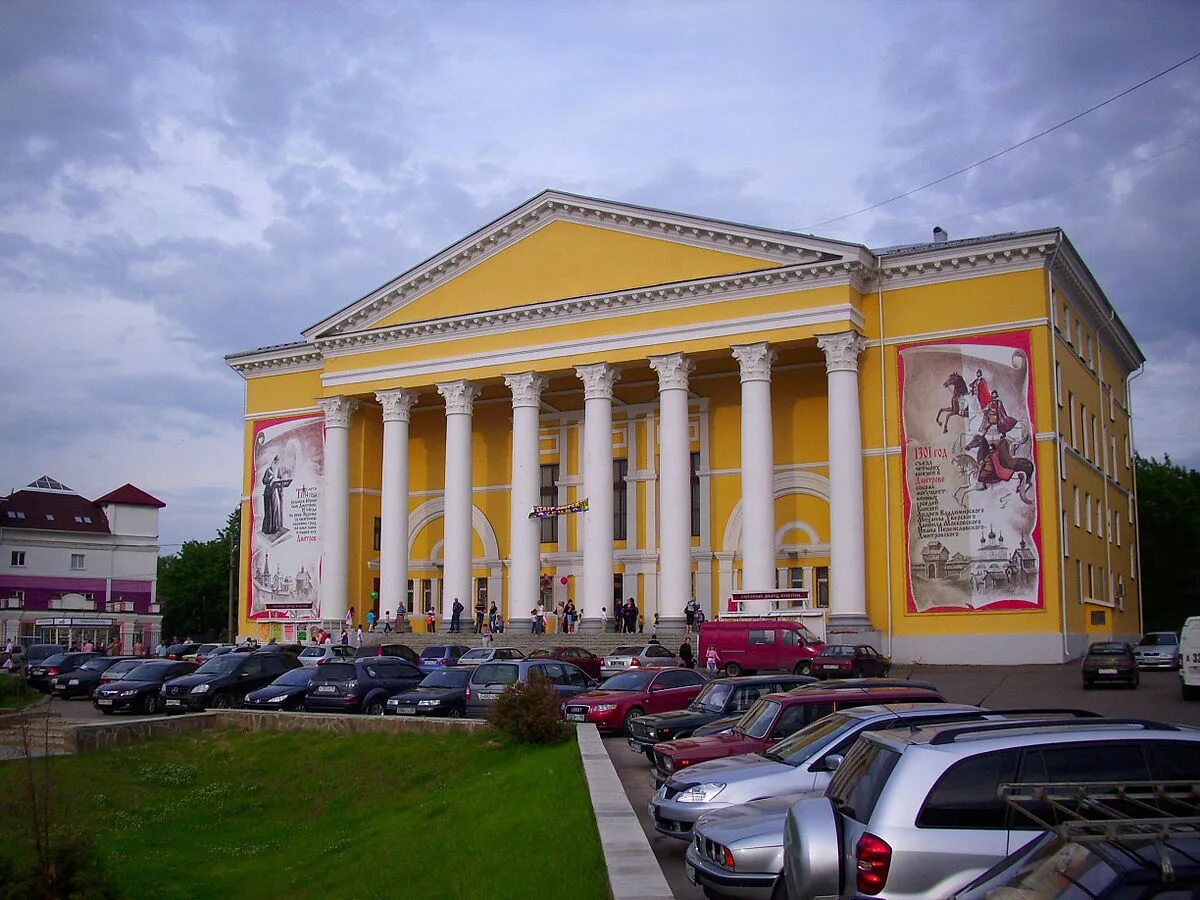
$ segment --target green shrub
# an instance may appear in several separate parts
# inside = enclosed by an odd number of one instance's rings
[[[527,683],[516,683],[509,686],[495,703],[486,718],[492,726],[510,738],[526,743],[556,743],[566,740],[572,731],[562,720],[560,713],[560,699],[552,683],[544,677],[534,674]]]
[[[33,702],[39,696],[37,691],[29,687],[24,680],[7,673],[0,673],[0,708],[19,708]]]
[[[0,900],[31,900],[35,898],[70,900],[115,900],[123,894],[100,860],[98,852],[89,839],[66,832],[55,832],[41,864],[33,854],[16,860],[0,854]]]

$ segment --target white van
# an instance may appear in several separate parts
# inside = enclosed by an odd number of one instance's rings
[[[1182,697],[1186,700],[1200,700],[1200,615],[1186,620],[1181,633],[1180,644],[1180,672]]]

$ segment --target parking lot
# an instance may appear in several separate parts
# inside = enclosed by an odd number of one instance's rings
[[[1177,672],[1142,671],[1138,690],[1109,687],[1086,691],[1082,688],[1078,663],[1056,666],[990,667],[895,667],[891,675],[931,682],[952,702],[984,705],[992,709],[1061,707],[1085,709],[1112,716],[1144,718],[1200,726],[1200,703],[1182,701]],[[623,737],[608,737],[603,741],[676,898],[703,898],[704,894],[685,879],[683,859],[686,845],[681,841],[657,834],[646,809],[653,792],[645,757],[630,750]]]

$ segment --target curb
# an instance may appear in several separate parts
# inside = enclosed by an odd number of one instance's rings
[[[673,900],[673,895],[598,733],[594,724],[579,724],[577,728],[577,739],[607,869],[610,895],[614,900]]]

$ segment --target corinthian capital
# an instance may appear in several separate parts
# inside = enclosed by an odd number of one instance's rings
[[[349,426],[352,413],[358,408],[359,402],[355,399],[343,396],[326,398],[317,399],[317,405],[324,415],[326,428],[335,427],[345,428]]]
[[[528,372],[519,374],[504,376],[504,382],[511,392],[513,400],[513,408],[531,407],[540,409],[540,399],[542,391],[547,387],[548,382],[546,378],[533,372]]]
[[[827,373],[846,371],[858,372],[858,356],[867,345],[866,339],[853,330],[834,334],[817,336],[817,346],[825,353]]]
[[[740,369],[740,379],[742,383],[761,381],[771,382],[771,368],[777,353],[766,342],[748,345],[732,346],[732,353],[739,363]]]
[[[410,421],[410,412],[417,399],[416,393],[404,390],[398,389],[378,392],[374,395],[383,407],[383,422],[395,421],[406,422]]]
[[[618,380],[620,372],[614,367],[604,363],[581,366],[575,369],[577,375],[584,383],[585,400],[600,399],[612,399],[614,383]]]
[[[471,415],[473,408],[473,400],[479,396],[480,391],[479,387],[465,380],[454,381],[436,384],[437,391],[446,401],[446,415],[457,414]]]
[[[649,357],[649,366],[658,374],[659,380],[660,392],[668,390],[688,390],[688,375],[694,368],[694,364],[682,352],[670,355]]]

